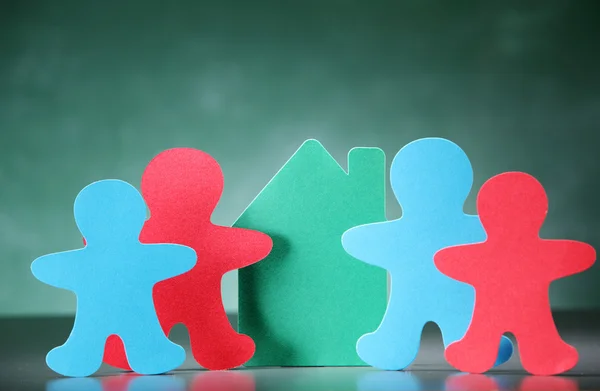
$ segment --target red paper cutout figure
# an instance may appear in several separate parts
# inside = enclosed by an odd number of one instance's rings
[[[522,365],[528,372],[538,375],[558,374],[574,367],[578,359],[578,354],[575,348],[565,343],[558,334],[551,314],[548,290],[551,281],[581,272],[591,267],[596,257],[594,248],[585,243],[568,240],[545,240],[538,236],[548,209],[548,201],[542,185],[533,177],[525,173],[509,172],[491,178],[482,186],[477,199],[478,213],[488,236],[484,243],[457,246],[441,250],[435,255],[435,264],[442,273],[474,286],[476,295],[473,319],[467,332],[462,339],[448,346],[445,355],[449,363],[461,371],[476,373],[484,372],[494,365],[501,335],[511,331],[518,341]]]
[[[251,358],[255,350],[255,344],[249,336],[236,333],[228,321],[221,299],[221,282],[223,275],[227,272],[253,264],[266,257],[272,249],[272,242],[269,236],[253,230],[218,226],[211,223],[211,215],[219,200],[223,189],[223,177],[219,164],[205,152],[189,148],[175,148],[160,153],[148,165],[143,174],[141,188],[151,215],[144,225],[140,238],[141,243],[171,243],[189,246],[197,252],[197,265],[188,272],[154,285],[153,297],[158,317],[166,335],[176,323],[184,323],[189,331],[192,353],[196,361],[207,369],[222,370],[240,366]],[[115,335],[107,339],[104,361],[114,366],[129,370],[121,339]]]

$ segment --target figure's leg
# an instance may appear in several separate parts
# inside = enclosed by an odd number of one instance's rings
[[[522,364],[525,370],[535,375],[555,375],[572,369],[576,364],[578,360],[578,353],[576,349],[562,340],[555,326],[550,309],[547,312],[536,319],[536,329],[526,328],[516,329],[514,333],[519,344],[519,348]]]
[[[102,327],[94,320],[98,317],[88,316],[84,311],[79,311],[76,316],[73,328],[71,333],[65,344],[51,350],[46,357],[46,361],[49,367],[56,372],[65,376],[80,377],[89,376],[98,370],[101,365],[102,361],[104,347],[107,335],[103,333]]]
[[[444,346],[446,348],[451,344],[458,341],[463,338],[470,324],[473,313],[474,295],[474,291],[470,286],[459,287],[453,286],[446,290],[439,288],[443,292],[454,292],[453,296],[449,294],[439,298],[440,306],[442,308],[441,313],[437,314],[435,322],[439,327],[441,332]],[[460,292],[458,288],[464,288],[465,291]]]
[[[389,370],[401,370],[411,364],[417,355],[420,346],[421,334],[425,323],[418,315],[416,303],[401,302],[398,297],[395,297],[392,291],[386,312],[381,324],[375,332],[363,335],[357,342],[357,352],[361,359],[368,364],[377,368]]]
[[[500,365],[508,361],[512,356],[514,352],[514,346],[511,340],[507,336],[502,336],[500,341],[500,345],[497,357],[494,366]]]
[[[112,335],[107,338],[103,361],[106,363],[115,367],[130,371],[131,368],[128,362],[127,357],[122,339],[116,335]],[[166,337],[167,336],[175,323],[173,320],[165,316],[165,320],[160,324]]]
[[[108,364],[115,367],[126,370],[131,370],[127,360],[123,343],[119,336],[115,335],[110,335],[107,340],[105,348],[103,361]]]
[[[192,353],[196,361],[205,368],[213,370],[223,370],[238,367],[245,363],[254,355],[255,349],[254,341],[249,336],[237,333],[230,324],[222,303],[220,284],[222,276],[212,276],[213,280],[197,286],[207,289],[195,298],[194,302],[203,307],[196,311],[189,313],[185,321],[189,333]],[[218,279],[219,283],[215,283],[214,279]]]
[[[447,361],[454,367],[463,372],[478,373],[484,372],[492,368],[497,359],[499,344],[503,333],[500,328],[492,329],[486,325],[487,314],[476,309],[474,312],[473,318],[467,332],[462,339],[456,342],[451,342],[449,337],[450,345],[446,347],[445,356]]]
[[[444,345],[446,349],[449,345],[462,339],[469,327],[473,313],[471,305],[461,305],[460,301],[454,300],[450,303],[450,301],[445,308],[449,309],[444,318],[437,321],[441,331]],[[500,345],[494,366],[502,364],[510,359],[514,350],[512,342],[507,337],[502,336],[500,340]]]
[[[165,373],[178,367],[185,361],[185,350],[180,346],[170,341],[166,336],[153,313],[148,314],[139,314],[134,322],[128,322],[126,323],[139,325],[139,327],[133,328],[129,328],[121,334],[123,340],[128,361],[133,371],[144,375]]]

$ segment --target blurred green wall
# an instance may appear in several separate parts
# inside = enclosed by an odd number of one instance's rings
[[[78,191],[93,180],[119,178],[137,184],[145,164],[160,150],[178,146],[198,147],[210,153],[221,162],[226,180],[225,192],[212,221],[230,225],[305,138],[318,138],[345,167],[346,152],[353,146],[382,146],[390,162],[399,147],[419,137],[438,136],[452,139],[464,148],[474,163],[476,188],[492,175],[508,170],[524,170],[538,177],[548,190],[551,205],[543,236],[584,240],[600,248],[600,208],[596,197],[600,187],[598,150],[600,146],[599,1],[351,1],[347,0],[271,1],[15,1],[0,4],[0,315],[73,313],[74,295],[38,283],[29,273],[30,262],[38,256],[82,245],[72,217],[72,203]],[[551,293],[555,308],[600,307],[599,267],[589,272],[554,284]],[[224,299],[228,311],[236,310],[235,274],[225,276]],[[390,191],[388,217],[401,215]],[[473,194],[465,209],[474,213]]]

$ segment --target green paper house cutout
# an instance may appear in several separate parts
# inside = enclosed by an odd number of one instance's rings
[[[272,236],[274,249],[266,259],[239,271],[239,331],[252,337],[256,344],[256,354],[245,366],[355,366],[366,365],[356,354],[356,342],[364,334],[376,330],[385,312],[387,301],[387,275],[385,270],[359,261],[346,253],[341,244],[342,233],[356,225],[385,221],[385,154],[379,148],[353,148],[348,155],[348,174],[317,140],[307,140],[302,145],[241,215],[233,226],[258,230]]]

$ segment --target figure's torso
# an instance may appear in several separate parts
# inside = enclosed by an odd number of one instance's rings
[[[410,217],[388,222],[390,226],[389,241],[391,248],[388,254],[393,254],[393,258],[386,260],[392,281],[392,295],[420,314],[412,314],[429,320],[436,321],[436,317],[446,317],[462,308],[472,308],[474,300],[474,289],[469,285],[453,279],[440,272],[434,264],[434,254],[446,247],[483,241],[486,237],[477,217],[462,214],[457,216],[445,218],[441,215],[423,216]]]

